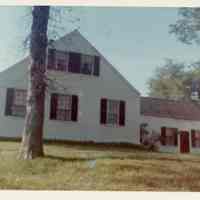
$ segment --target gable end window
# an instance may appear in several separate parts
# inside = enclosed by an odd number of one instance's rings
[[[62,71],[74,73],[89,75],[99,76],[100,72],[100,60],[99,56],[90,55],[82,54],[74,52],[68,52],[60,51],[53,49],[48,49],[48,61],[47,68],[50,70]]]
[[[53,49],[49,49],[48,52],[48,61],[47,68],[51,70],[64,71],[68,71],[69,56],[70,55],[65,52],[61,51],[60,51]]]
[[[68,71],[68,70],[69,54],[66,53],[62,51],[56,51],[55,64],[56,70],[61,71]]]
[[[103,98],[102,100],[101,98],[101,103],[100,122],[101,124],[114,125],[125,126],[125,103],[124,101],[112,100]]]
[[[94,56],[86,55],[81,55],[81,73],[84,74],[90,75],[93,74],[94,66],[94,60],[95,62]]]
[[[25,117],[26,113],[26,94],[27,96],[26,90],[10,88],[8,88],[7,91],[6,100],[5,115],[8,116]]]
[[[77,121],[78,113],[78,96],[74,95],[69,95],[57,94],[55,93],[51,95],[50,110],[50,119],[54,120],[65,121]]]
[[[87,55],[83,55],[82,53],[81,58],[81,72],[79,73],[90,75],[99,76],[99,74],[100,72],[99,73],[100,67],[99,69],[100,61],[100,60],[98,56]]]
[[[192,147],[196,148],[200,148],[200,130],[192,130],[191,132],[192,146]]]
[[[161,129],[161,141],[162,145],[171,146],[177,146],[178,138],[178,134],[177,136],[178,131],[179,130],[175,128],[163,127]]]

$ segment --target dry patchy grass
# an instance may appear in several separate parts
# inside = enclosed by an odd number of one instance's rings
[[[118,147],[101,146],[77,144],[65,144],[59,145],[53,144],[45,145],[46,157],[27,161],[17,160],[16,157],[19,146],[19,142],[0,142],[0,189],[19,189],[42,190],[104,190],[147,191],[200,191],[200,157],[196,155],[169,154],[146,152],[136,148],[130,147],[126,148]]]

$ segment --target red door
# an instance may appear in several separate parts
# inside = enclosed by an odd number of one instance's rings
[[[185,131],[181,131],[180,134],[180,152],[183,153],[189,153],[190,152],[189,141],[189,132]]]

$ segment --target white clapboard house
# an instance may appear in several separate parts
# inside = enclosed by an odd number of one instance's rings
[[[90,141],[100,143],[124,143],[139,144],[141,139],[140,128],[140,124],[148,124],[151,130],[159,134],[161,138],[160,151],[167,152],[179,152],[183,153],[192,152],[196,153],[200,152],[200,104],[196,101],[177,101],[147,97],[140,97],[140,93],[113,67],[101,53],[76,30],[55,41],[52,41],[48,48],[48,57],[46,75],[51,79],[55,80],[55,88],[48,91],[46,95],[44,130],[44,138],[49,139],[79,141]],[[0,73],[0,137],[13,138],[20,138],[24,124],[27,84],[29,59],[28,57]]]
[[[107,59],[80,34],[79,31],[76,30],[51,43],[48,49],[48,55],[47,76],[56,81],[56,88],[48,92],[46,96],[44,130],[44,138],[49,139],[83,141],[125,143],[132,143],[139,144],[140,106],[140,96],[138,91],[130,84],[126,80],[107,60]],[[25,105],[26,103],[27,75],[29,62],[29,58],[26,58],[0,73],[0,137],[21,137],[26,109]]]

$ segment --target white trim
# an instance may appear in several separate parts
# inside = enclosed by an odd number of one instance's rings
[[[107,104],[106,117],[106,124],[112,126],[118,126],[119,125],[120,111],[120,101],[118,100],[111,99],[107,99],[106,104]],[[118,110],[117,113],[110,112],[109,109],[109,104],[113,102],[115,102],[119,105],[116,106],[118,106]],[[117,123],[110,123],[108,122],[108,118],[109,114],[117,114]]]

